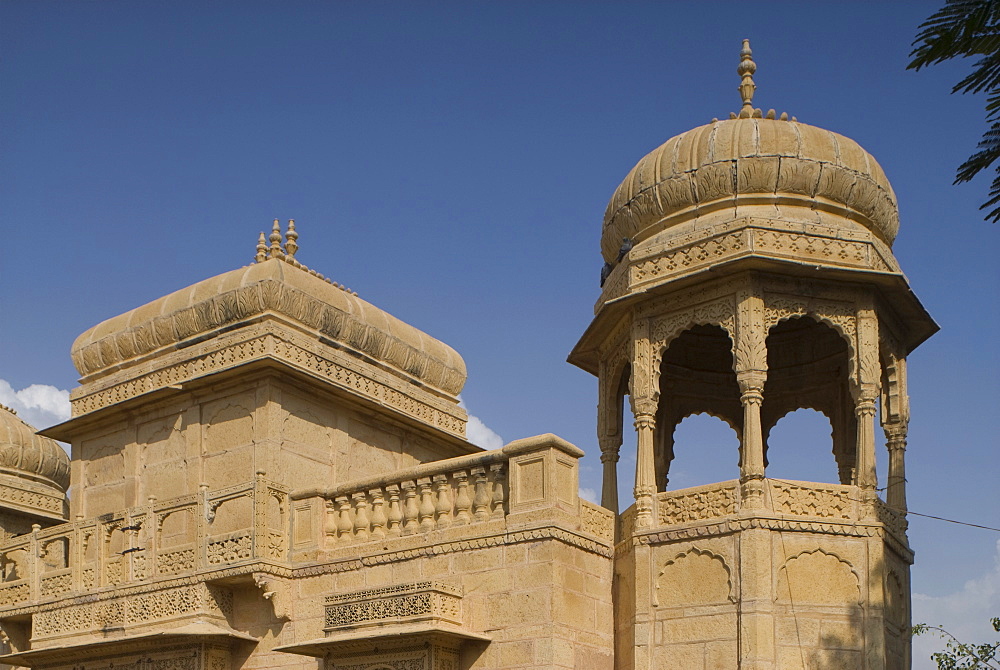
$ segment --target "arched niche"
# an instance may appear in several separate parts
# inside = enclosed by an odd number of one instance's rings
[[[810,430],[800,447],[816,454],[820,451],[832,451],[836,465],[821,481],[838,481],[845,484],[852,483],[856,458],[857,423],[851,391],[851,349],[845,335],[826,322],[804,315],[781,320],[770,327],[765,341],[767,354],[767,374],[761,410],[761,426],[764,439],[765,466],[769,464],[769,441],[773,430],[782,418],[802,409],[813,410],[828,418],[830,427],[826,438],[816,439],[825,429],[820,420],[816,430]]]
[[[675,457],[675,431],[680,422],[689,416],[705,414],[722,421],[735,431],[738,444],[743,418],[739,388],[733,368],[732,340],[727,330],[719,325],[703,325],[689,327],[671,340],[661,354],[658,375],[659,398],[654,436],[654,452],[657,489],[664,490],[668,487],[671,464]],[[710,481],[716,481],[729,475],[713,477]],[[738,463],[738,445],[733,460]]]

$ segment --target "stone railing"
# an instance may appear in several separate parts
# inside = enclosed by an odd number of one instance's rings
[[[423,464],[388,474],[322,489],[290,491],[265,479],[263,472],[253,481],[214,491],[203,487],[199,492],[94,518],[80,519],[42,530],[36,526],[31,533],[0,544],[0,609],[124,586],[242,567],[253,572],[262,561],[289,567],[327,557],[337,559],[342,548],[348,554],[365,553],[364,542],[399,540],[399,550],[410,551],[430,542],[460,540],[478,533],[501,534],[515,527],[532,527],[553,522],[609,545],[613,538],[613,514],[578,497],[578,460],[584,452],[552,434],[512,442],[501,449]]]
[[[205,487],[198,493],[160,502],[152,500],[146,505],[91,519],[80,519],[42,530],[36,526],[31,533],[0,544],[0,607],[59,597],[198,572],[266,560],[287,560],[288,513],[288,491],[259,474],[254,481],[211,492]]]
[[[866,507],[858,487],[848,485],[766,479],[759,509],[744,508],[740,483],[734,480],[695,487],[658,493],[655,502],[655,528],[714,520],[748,511],[768,516],[787,517],[803,517],[811,521],[851,523],[867,520],[880,522],[891,532],[900,535],[905,528],[905,518],[887,507],[880,499],[876,501],[877,510]],[[635,509],[631,508],[621,515],[622,537],[629,537]]]
[[[862,519],[858,487],[847,485],[768,479],[771,510],[779,514],[817,518],[833,521],[849,521]]]
[[[293,558],[304,558],[309,551],[337,549],[371,541],[405,537],[504,520],[512,514],[540,507],[561,507],[579,518],[578,477],[577,459],[584,453],[553,434],[514,441],[501,449],[427,463],[383,475],[347,483],[326,489],[306,489],[291,493]],[[589,514],[589,531],[607,533],[598,514]]]
[[[739,493],[738,481],[727,481],[708,485],[658,493],[657,499],[657,519],[661,525],[671,525],[725,516],[736,512]]]

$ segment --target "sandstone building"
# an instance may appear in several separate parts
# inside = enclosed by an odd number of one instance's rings
[[[593,319],[569,359],[598,378],[597,427],[604,473],[602,506],[578,498],[578,463],[584,452],[554,435],[532,436],[486,452],[465,440],[466,413],[457,403],[466,373],[460,354],[300,264],[294,222],[258,241],[254,264],[203,281],[97,325],[79,337],[71,353],[81,377],[70,420],[37,435],[11,412],[0,408],[0,629],[4,664],[51,670],[493,670],[518,668],[641,669],[908,669],[911,551],[905,534],[906,357],[937,328],[912,293],[890,248],[899,226],[895,195],[876,160],[850,139],[752,106],[754,64],[745,42],[740,64],[742,108],[735,115],[678,135],[639,161],[614,193],[604,218],[602,288]],[[739,467],[728,481],[687,489],[669,488],[674,427],[696,411],[720,417],[740,435]],[[804,406],[830,417],[835,467],[825,483],[768,479],[766,437],[779,418]],[[636,449],[635,504],[620,513],[616,471],[621,449]],[[877,406],[890,455],[883,500],[875,470]],[[50,437],[72,444],[71,461]]]

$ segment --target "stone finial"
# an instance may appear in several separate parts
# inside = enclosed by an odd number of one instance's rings
[[[266,239],[264,233],[260,232],[256,249],[255,262],[260,263],[264,262],[267,258],[267,252]]]
[[[297,243],[298,235],[295,229],[295,224],[294,220],[289,220],[286,235],[285,251],[289,259],[293,259],[298,248],[299,248]]]
[[[269,237],[270,243],[270,249],[269,258],[283,258],[284,254],[281,246],[282,236],[280,230],[279,219],[274,219],[273,224],[272,231]]]
[[[756,70],[756,65],[752,58],[752,51],[750,47],[749,39],[744,39],[742,49],[740,54],[741,60],[737,70],[742,79],[739,89],[742,99],[743,105],[739,113],[739,118],[750,118],[754,116],[754,110],[752,104],[756,86],[753,80],[753,75]]]

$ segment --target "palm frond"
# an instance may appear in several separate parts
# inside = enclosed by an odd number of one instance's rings
[[[911,53],[912,60],[907,69],[918,70],[925,66],[942,62],[955,57],[981,54],[988,45],[981,44],[981,38],[994,33],[991,29],[996,27],[1000,21],[1000,4],[992,0],[948,0],[945,5],[923,23],[913,43],[914,49]]]
[[[993,179],[989,193],[990,198],[980,206],[980,210],[991,208],[985,216],[986,220],[992,223],[1000,222],[1000,166],[997,169],[998,176]]]
[[[957,169],[955,183],[967,182],[1000,159],[1000,0],[946,0],[945,5],[927,19],[919,28],[907,69],[919,70],[924,67],[958,57],[978,57],[970,73],[953,86],[953,93],[987,93],[986,118],[991,125],[977,146],[977,150]],[[988,199],[979,209],[990,209],[984,218],[995,223],[1000,221],[1000,166],[992,183]]]

